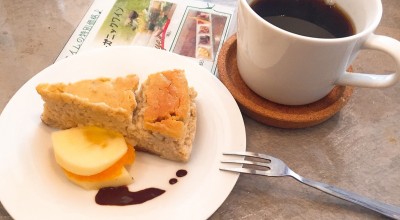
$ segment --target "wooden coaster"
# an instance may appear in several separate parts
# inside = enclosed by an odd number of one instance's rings
[[[347,103],[354,89],[348,86],[337,86],[326,96],[320,100],[310,104],[296,106],[284,105],[275,103],[263,98],[255,93],[245,84],[240,75],[237,65],[236,49],[237,49],[235,34],[226,41],[222,47],[218,57],[218,67],[219,78],[228,89],[236,100],[243,113],[256,120],[267,125],[282,128],[303,128],[313,126],[321,123],[333,116]]]

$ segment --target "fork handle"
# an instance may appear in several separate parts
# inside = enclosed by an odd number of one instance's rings
[[[297,180],[305,184],[320,190],[326,193],[342,199],[362,206],[369,209],[373,210],[386,216],[392,218],[396,219],[400,219],[400,207],[398,207],[380,202],[342,189],[335,187],[331,185],[311,180],[300,176],[296,174],[290,175]]]

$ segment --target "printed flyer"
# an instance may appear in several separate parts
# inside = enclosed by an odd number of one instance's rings
[[[216,64],[219,51],[224,41],[233,33],[234,23],[233,18],[234,8],[200,1],[128,0],[96,0],[92,5],[71,37],[60,54],[56,61],[76,54],[82,51],[94,48],[100,48],[125,45],[136,45],[152,47],[173,52],[193,59],[216,75]]]

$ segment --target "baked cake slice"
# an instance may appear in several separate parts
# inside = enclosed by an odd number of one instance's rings
[[[101,127],[108,129],[114,130],[126,135],[128,126],[132,121],[132,114],[137,105],[135,97],[135,91],[137,90],[139,80],[136,75],[129,75],[113,79],[107,78],[100,78],[92,80],[84,80],[77,82],[66,84],[62,83],[50,84],[40,84],[35,88],[45,102],[43,112],[41,118],[44,123],[50,126],[62,129],[66,129],[79,126],[91,125]]]
[[[37,91],[45,102],[41,118],[44,123],[52,127],[66,129],[74,127],[91,125],[120,132],[129,144],[135,146],[135,149],[148,152],[170,160],[187,162],[190,157],[196,129],[196,106],[194,100],[197,94],[194,89],[189,87],[183,70],[170,70],[149,75],[135,98],[135,92],[138,88],[138,78],[135,74],[114,79],[102,78],[91,80],[85,80],[68,84],[59,83],[55,84],[41,84],[36,87]]]
[[[137,143],[135,148],[142,151],[146,151],[167,159],[184,162],[189,160],[192,148],[192,143],[195,135],[196,127],[196,108],[194,100],[197,94],[194,89],[189,87],[183,70],[173,70],[169,71],[164,71],[149,75],[146,81],[142,83],[141,88],[137,96],[138,106],[133,117],[133,123],[128,129],[128,138],[133,140]]]

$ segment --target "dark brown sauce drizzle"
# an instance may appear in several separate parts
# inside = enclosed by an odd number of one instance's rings
[[[176,174],[177,177],[182,177],[186,176],[188,172],[185,170],[181,169],[177,171]]]
[[[178,182],[179,181],[175,178],[171,178],[169,181],[170,184],[172,185]]]
[[[95,200],[97,204],[102,205],[114,205],[119,206],[139,204],[143,203],[159,196],[163,194],[166,191],[161,189],[155,188],[148,188],[135,192],[130,192],[127,186],[122,186],[118,187],[108,187],[100,189],[96,195]]]
[[[176,174],[177,177],[183,177],[187,175],[187,171],[182,169],[181,169],[177,171]],[[179,181],[175,178],[171,178],[169,181],[170,184],[172,185],[177,183]]]
[[[96,195],[95,198],[96,203],[100,205],[111,205],[120,206],[140,204],[155,198],[161,195],[167,191],[153,187],[134,192],[130,191],[127,186],[121,186],[119,187],[109,187],[101,188]],[[181,169],[176,172],[176,177],[182,177],[186,176],[188,172],[185,170]],[[171,178],[168,182],[172,185],[177,183],[179,181],[175,178]]]

